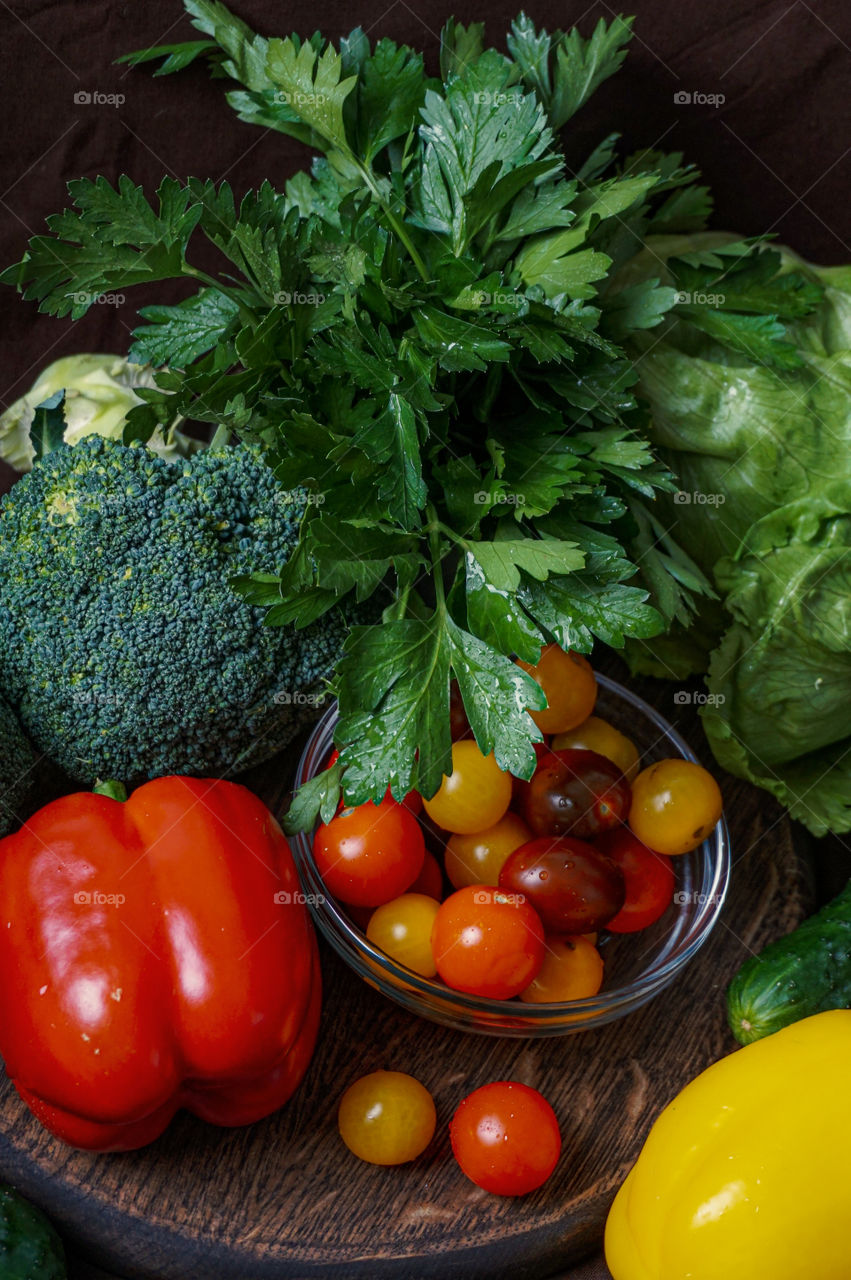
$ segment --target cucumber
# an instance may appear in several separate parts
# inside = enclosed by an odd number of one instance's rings
[[[727,993],[727,1009],[730,1026],[736,1039],[744,1045],[768,1035],[790,1024],[820,1012],[851,1007],[851,884],[850,880],[844,890],[830,903],[787,936],[767,946],[762,953],[746,962],[731,983]]]
[[[11,1187],[0,1184],[0,1276],[5,1280],[68,1280],[63,1246],[55,1230],[40,1210],[22,1197]]]

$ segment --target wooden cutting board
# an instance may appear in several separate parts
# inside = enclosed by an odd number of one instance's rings
[[[546,1276],[599,1249],[607,1209],[657,1113],[688,1080],[735,1045],[724,1021],[723,990],[746,956],[797,924],[814,905],[808,858],[793,846],[790,825],[770,799],[740,781],[723,782],[734,859],[731,895],[713,935],[675,984],[644,1009],[597,1032],[540,1041],[493,1039],[454,1032],[411,1016],[365,985],[323,946],[325,1001],[319,1047],[306,1081],[286,1109],[247,1130],[217,1130],[183,1113],[154,1146],[126,1155],[94,1156],[66,1149],[38,1126],[5,1079],[0,1086],[0,1179],[11,1181],[49,1212],[59,1227],[95,1264],[127,1280],[286,1280],[333,1276],[338,1280],[438,1280]],[[446,1125],[456,1105],[473,1087],[500,1078],[517,1079],[541,1089],[557,1111],[565,1144],[558,1169],[543,1189],[519,1201],[488,1196],[465,1179],[450,1156]],[[433,1092],[438,1110],[438,1132],[427,1154],[410,1166],[385,1170],[360,1163],[345,1150],[336,1132],[336,1105],[342,1091],[358,1076],[379,1067],[411,1072]],[[294,751],[244,778],[273,807],[279,807],[293,775]],[[692,709],[672,706],[670,687],[640,681],[638,691],[661,708],[694,745],[703,741]]]

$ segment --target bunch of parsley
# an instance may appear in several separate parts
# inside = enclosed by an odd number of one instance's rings
[[[54,315],[81,315],[100,293],[182,276],[198,282],[198,291],[176,306],[144,306],[130,358],[162,368],[130,417],[126,437],[144,439],[179,415],[264,444],[283,484],[311,491],[298,549],[277,575],[257,574],[237,584],[274,625],[308,625],[349,594],[382,610],[380,623],[352,627],[337,674],[339,763],[297,797],[291,828],[334,812],[342,780],[349,803],[417,789],[428,797],[451,767],[450,682],[456,680],[479,747],[521,778],[532,775],[538,731],[525,709],[543,706],[543,692],[511,659],[535,660],[547,640],[587,653],[597,637],[616,647],[690,619],[692,594],[710,590],[695,564],[668,538],[652,513],[654,493],[677,486],[650,452],[625,344],[672,312],[735,348],[759,335],[765,359],[781,364],[796,358],[774,313],[776,268],[763,245],[743,243],[738,270],[759,259],[758,292],[742,290],[724,316],[689,299],[710,292],[714,268],[699,260],[631,281],[627,267],[651,236],[700,230],[711,208],[709,194],[680,156],[643,151],[617,163],[613,133],[573,172],[568,170],[557,134],[623,60],[632,20],[600,21],[592,35],[538,31],[523,14],[511,25],[507,56],[483,45],[483,24],[445,25],[439,79],[427,77],[420,52],[354,31],[335,48],[321,37],[263,39],[215,0],[184,0],[202,39],[128,54],[131,63],[163,58],[158,74],[171,73],[204,56],[231,85],[226,98],[242,120],[296,137],[319,155],[279,193],[267,182],[237,202],[227,183],[165,178],[153,203],[127,178],[70,183],[75,208],[53,218],[5,278]],[[227,265],[215,278],[192,264],[199,238],[215,244]]]

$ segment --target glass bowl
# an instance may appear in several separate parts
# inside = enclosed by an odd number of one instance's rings
[[[301,833],[292,838],[291,845],[305,895],[320,931],[343,959],[366,982],[409,1011],[452,1028],[480,1034],[529,1038],[572,1034],[611,1022],[646,1004],[673,981],[706,940],[718,918],[728,887],[731,863],[728,830],[723,817],[710,836],[693,852],[673,859],[677,880],[673,903],[658,922],[638,934],[603,935],[602,949],[605,959],[604,989],[594,997],[558,1004],[525,1004],[517,1000],[494,1000],[456,992],[437,979],[425,979],[396,962],[373,945],[326,891],[313,859],[311,836]],[[641,754],[641,767],[663,758],[679,757],[695,761],[696,756],[663,716],[625,687],[598,673],[599,694],[594,713],[610,721],[635,742]],[[332,749],[337,710],[334,703],[320,719],[302,755],[295,782],[296,788],[322,770]]]

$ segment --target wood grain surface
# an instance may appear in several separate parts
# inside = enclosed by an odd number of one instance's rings
[[[250,1128],[220,1131],[182,1113],[159,1142],[134,1154],[94,1156],[65,1148],[39,1127],[6,1080],[0,1087],[0,1175],[42,1205],[84,1258],[123,1280],[285,1280],[334,1275],[341,1280],[441,1280],[553,1275],[599,1251],[607,1207],[660,1110],[691,1077],[735,1046],[724,1022],[723,989],[747,954],[794,926],[813,905],[808,861],[793,844],[789,823],[770,799],[742,782],[727,778],[724,789],[734,851],[732,890],[714,934],[674,985],[643,1010],[600,1030],[551,1040],[502,1040],[466,1035],[419,1020],[368,987],[323,946],[326,997],[319,1047],[306,1081],[286,1109]],[[451,1158],[446,1125],[460,1098],[480,1084],[500,1078],[518,1079],[542,1090],[558,1112],[565,1147],[556,1172],[543,1189],[521,1200],[491,1197],[467,1182]],[[407,1167],[383,1169],[358,1163],[344,1148],[336,1132],[336,1103],[343,1089],[362,1073],[382,1067],[411,1072],[433,1092],[438,1110],[437,1136],[425,1156]],[[274,807],[280,807],[292,776],[294,751],[244,777]],[[671,687],[644,682],[638,690],[671,715]],[[702,738],[690,708],[677,708],[678,728],[695,744]],[[570,1274],[576,1279],[605,1276],[599,1264]]]

